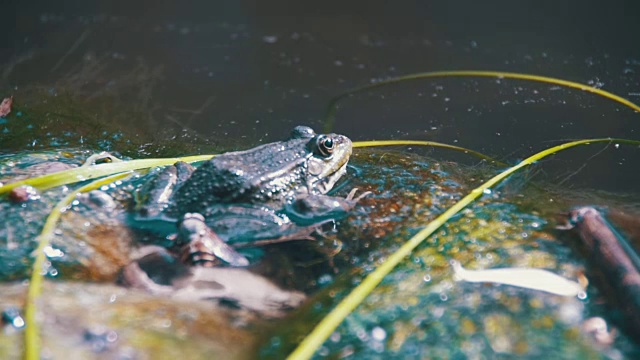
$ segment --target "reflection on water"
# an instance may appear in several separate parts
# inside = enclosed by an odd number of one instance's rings
[[[222,2],[97,1],[90,3],[78,0],[61,5],[51,1],[13,2],[3,5],[0,44],[0,96],[15,95],[15,109],[21,113],[9,122],[0,120],[1,153],[51,146],[68,146],[119,151],[131,156],[172,155],[241,147],[282,138],[294,125],[305,124],[321,129],[325,109],[331,98],[351,88],[405,74],[437,70],[480,69],[530,73],[569,79],[611,91],[636,103],[640,102],[640,50],[633,46],[640,28],[633,9],[590,0],[552,7],[532,0],[489,5],[472,1],[433,3],[340,2],[331,0],[312,5],[290,0]],[[594,94],[538,83],[492,78],[443,78],[407,82],[383,87],[344,99],[338,109],[335,130],[356,140],[383,139],[426,139],[467,147],[512,163],[563,140],[606,136],[638,139],[638,113]],[[536,173],[561,186],[638,193],[640,153],[629,146],[604,145],[579,148],[541,163]],[[473,326],[496,329],[509,320],[497,315]],[[381,344],[387,334],[373,327],[370,341]],[[431,156],[453,160],[468,160],[439,150]]]

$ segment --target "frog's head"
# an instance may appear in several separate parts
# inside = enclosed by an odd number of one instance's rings
[[[294,129],[291,137],[308,138],[309,140],[306,145],[308,153],[306,181],[307,188],[310,193],[316,193],[325,194],[331,190],[340,177],[346,173],[346,167],[350,156],[352,152],[352,142],[347,136],[332,133],[330,134],[316,134],[311,128],[300,126]]]

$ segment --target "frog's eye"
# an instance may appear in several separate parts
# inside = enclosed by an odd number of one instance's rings
[[[327,136],[322,135],[317,137],[317,148],[321,156],[328,157],[332,155],[335,145],[334,141],[331,137],[327,137]]]

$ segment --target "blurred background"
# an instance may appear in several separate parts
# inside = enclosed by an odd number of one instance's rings
[[[161,140],[156,134],[178,141],[200,141],[213,146],[238,148],[283,138],[294,125],[305,124],[322,130],[326,108],[331,98],[350,89],[400,75],[429,71],[474,69],[519,72],[563,78],[601,88],[640,103],[640,49],[635,44],[640,31],[639,6],[635,2],[567,1],[561,3],[533,1],[330,1],[306,2],[287,0],[265,1],[33,1],[4,1],[0,24],[0,85],[4,96],[15,95],[15,102],[26,109],[47,101],[64,94],[69,101],[86,105],[82,118],[93,117],[124,137],[151,135],[148,147]],[[357,140],[384,139],[428,139],[472,148],[512,163],[553,144],[572,139],[609,136],[637,139],[640,114],[622,105],[590,93],[547,84],[492,78],[440,78],[405,82],[382,87],[346,98],[340,104],[333,130]],[[602,145],[577,150],[544,163],[552,181],[587,187],[625,192],[636,190],[640,160],[637,150],[628,146],[606,148]],[[2,152],[33,148],[34,139],[0,144]],[[55,123],[56,111],[47,111],[50,131],[71,131],[71,137],[78,134]],[[132,116],[114,117],[113,108],[135,110]],[[40,89],[37,97],[27,90]]]

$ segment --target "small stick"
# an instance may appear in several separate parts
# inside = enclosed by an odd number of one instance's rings
[[[640,341],[640,272],[639,268],[640,260],[637,253],[619,233],[608,223],[599,211],[592,207],[582,207],[572,210],[569,214],[569,222],[578,233],[589,254],[589,260],[604,276],[608,284],[615,292],[615,299],[626,316],[625,325],[631,329],[630,334]]]

